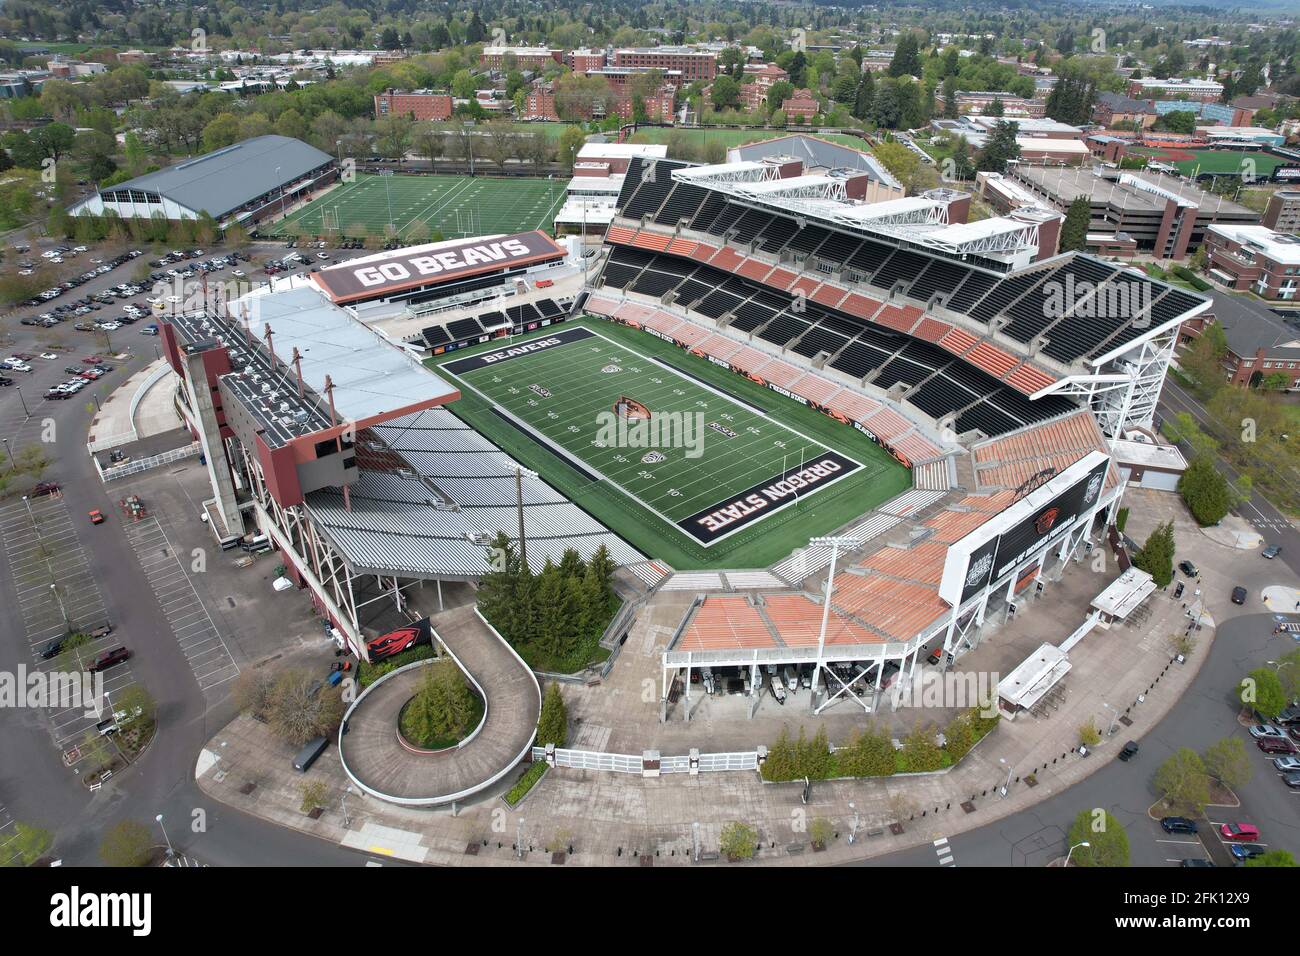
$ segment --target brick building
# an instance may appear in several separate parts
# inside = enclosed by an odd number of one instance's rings
[[[818,101],[807,88],[795,90],[792,96],[783,102],[781,108],[788,120],[800,118],[810,121],[816,117],[820,108]]]
[[[419,121],[443,121],[452,117],[453,103],[451,95],[434,93],[427,91],[417,91],[399,92],[391,89],[386,92],[374,95],[374,112],[377,119],[384,116],[409,116]]]
[[[523,70],[541,70],[551,65],[563,63],[563,51],[546,47],[528,47],[486,46],[480,55],[480,65],[494,69],[509,69],[508,63],[513,62],[514,67]]]
[[[788,72],[776,65],[770,64],[747,64],[744,68],[744,79],[749,81],[741,84],[741,98],[746,110],[754,110],[767,104],[768,90],[776,83],[790,80]]]
[[[1253,293],[1265,299],[1287,301],[1296,299],[1300,281],[1300,238],[1261,226],[1216,224],[1208,227],[1205,238],[1210,274],[1217,281],[1235,291]]]
[[[1257,385],[1272,374],[1282,373],[1289,377],[1287,389],[1300,388],[1300,334],[1265,306],[1248,298],[1231,293],[1217,291],[1210,294],[1212,304],[1209,310],[1183,323],[1179,333],[1180,345],[1187,346],[1212,322],[1217,322],[1223,330],[1227,344],[1227,351],[1222,360],[1222,368],[1226,382],[1241,387]]]
[[[611,66],[622,67],[679,71],[687,84],[697,80],[712,81],[717,73],[717,61],[714,53],[683,46],[664,46],[643,48],[622,48],[614,51]]]
[[[1280,232],[1293,233],[1300,232],[1300,189],[1279,189],[1270,196],[1262,221],[1263,225]]]

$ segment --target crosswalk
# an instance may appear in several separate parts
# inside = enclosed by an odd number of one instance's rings
[[[955,860],[953,859],[952,850],[946,837],[937,839],[933,843],[940,866],[956,866]]]
[[[154,516],[125,525],[126,536],[162,608],[165,617],[201,689],[205,691],[215,688],[238,676],[239,669],[170,540],[159,517]]]
[[[33,669],[42,673],[69,668],[69,661],[55,657],[46,661],[41,654],[50,641],[69,632],[84,632],[110,622],[102,593],[89,564],[88,555],[78,539],[72,515],[63,498],[47,497],[0,505],[0,531],[18,613],[25,632]],[[65,751],[81,742],[98,718],[82,706],[48,708],[52,735],[57,745]],[[83,668],[98,654],[123,642],[116,630],[77,649],[74,667]],[[110,701],[116,692],[135,683],[129,661],[104,672],[104,689]]]

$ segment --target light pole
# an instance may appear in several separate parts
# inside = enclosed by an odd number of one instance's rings
[[[350,828],[350,819],[347,811],[346,802],[346,798],[348,794],[354,793],[353,788],[349,785],[341,796],[341,810],[344,817],[344,824],[345,828]]]
[[[66,608],[62,601],[61,596],[55,583],[50,583],[50,590],[58,605],[64,622],[65,632],[71,632],[71,623],[67,613]]]
[[[999,763],[1008,767],[1007,779],[1000,791],[1001,798],[1005,798],[1008,794],[1012,776],[1014,772],[1014,767],[1006,762],[1006,758],[999,758]]]
[[[862,544],[862,539],[848,536],[823,536],[810,539],[809,547],[831,547],[832,553],[828,571],[822,618],[819,631],[818,648],[810,696],[810,708],[814,708],[820,672],[823,667],[824,648],[829,615],[838,550],[842,546],[851,551]]]
[[[163,823],[163,815],[160,813],[156,815],[155,820],[159,825],[164,837],[167,847],[167,856],[174,857],[175,853]]]
[[[13,458],[10,446],[9,439],[7,438],[0,438],[4,445],[6,458],[10,465],[10,473],[12,474],[16,472],[16,465]]]
[[[525,528],[522,487],[522,478],[526,477],[537,480],[540,476],[534,471],[527,469],[516,463],[510,470],[515,475],[517,502],[518,536],[521,566],[527,565]]]
[[[1102,706],[1111,711],[1113,715],[1107,730],[1107,736],[1111,736],[1115,731],[1115,724],[1118,719],[1119,713],[1117,709],[1103,700]]]
[[[848,837],[848,842],[850,845],[854,843],[856,838],[856,833],[859,823],[859,817],[854,802],[850,801],[848,805],[853,814],[850,824],[850,831]]]
[[[1071,856],[1075,849],[1082,847],[1090,847],[1090,843],[1087,841],[1083,841],[1077,844],[1076,844],[1070,848],[1064,863],[1063,866],[1068,867],[1070,863]]]
[[[697,821],[692,823],[693,853],[693,862],[698,863],[700,859],[701,848],[700,847],[700,823]]]
[[[27,406],[22,391],[21,385],[14,386],[15,387],[24,411],[25,417],[30,417],[30,411]]]

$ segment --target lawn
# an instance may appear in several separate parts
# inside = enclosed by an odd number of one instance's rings
[[[1185,150],[1166,148],[1135,147],[1132,152],[1175,166],[1184,175],[1191,175],[1194,169],[1200,174],[1240,174],[1243,160],[1250,159],[1254,164],[1254,175],[1258,177],[1269,177],[1286,160],[1260,151],[1245,152],[1234,150]]]
[[[594,319],[586,319],[528,336],[430,359],[439,372],[460,385],[463,396],[451,409],[640,549],[679,568],[760,567],[784,557],[814,534],[829,533],[909,486],[908,471],[866,437],[826,416],[642,332]],[[531,348],[510,354],[502,350],[525,344]]]
[[[289,235],[296,226],[306,235],[363,235],[384,235],[391,221],[401,235],[411,242],[428,241],[435,231],[447,239],[501,233],[514,233],[536,229],[551,230],[554,216],[564,201],[565,183],[557,179],[502,178],[437,175],[400,175],[386,176],[358,174],[353,182],[339,184],[278,222],[261,228],[275,235]]]

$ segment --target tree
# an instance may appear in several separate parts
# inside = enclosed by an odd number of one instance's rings
[[[53,843],[53,836],[50,831],[28,825],[20,821],[15,821],[13,835],[5,842],[0,844],[0,866],[30,866],[43,856]]]
[[[977,157],[977,170],[1005,173],[1007,165],[1010,160],[1019,158],[1021,151],[1016,139],[1019,124],[1000,119],[993,127]]]
[[[536,745],[554,744],[557,748],[563,747],[567,740],[567,715],[566,706],[558,684],[553,682],[548,685],[542,701],[536,739]]]
[[[1179,480],[1177,488],[1189,510],[1201,526],[1217,525],[1233,506],[1233,496],[1226,479],[1208,456],[1201,456],[1194,459]]]
[[[922,73],[918,39],[915,34],[909,32],[901,36],[896,44],[894,54],[888,69],[888,75],[894,78],[909,75],[919,77]]]
[[[902,769],[906,772],[924,772],[940,769],[943,765],[943,755],[937,743],[933,726],[923,725],[918,721],[912,730],[903,741],[904,745],[901,755]]]
[[[1130,859],[1129,843],[1124,828],[1112,814],[1106,811],[1099,815],[1093,810],[1083,810],[1076,817],[1067,834],[1067,846],[1076,848],[1068,855],[1072,865],[1083,867],[1127,867]],[[1079,844],[1088,843],[1086,847]]]
[[[836,751],[841,775],[858,777],[891,775],[897,771],[897,758],[888,730],[873,723],[853,737],[846,746]]]
[[[1288,705],[1289,701],[1277,670],[1271,667],[1263,667],[1251,671],[1243,681],[1239,694],[1240,699],[1245,706],[1252,708],[1265,719],[1273,719]]]
[[[737,81],[729,76],[718,76],[714,81],[710,97],[713,108],[719,111],[739,106],[740,101],[740,87]]]
[[[328,788],[323,780],[316,780],[302,785],[300,789],[302,797],[300,805],[301,812],[310,813],[318,808],[323,809],[328,796]]]
[[[1202,755],[1203,762],[1207,772],[1225,785],[1234,789],[1243,786],[1250,780],[1253,773],[1253,766],[1241,738],[1229,737],[1221,740],[1207,748]]]
[[[725,854],[730,860],[745,860],[750,859],[755,855],[757,847],[757,833],[755,829],[741,822],[733,821],[724,825],[721,831],[719,847],[721,853]]]
[[[472,729],[471,724],[476,708],[475,698],[463,673],[454,661],[449,658],[426,665],[418,688],[402,715],[402,731],[416,743],[436,741],[459,741]]]
[[[1168,804],[1176,810],[1199,814],[1209,801],[1208,775],[1205,764],[1196,752],[1184,746],[1173,754],[1157,769],[1152,782]]]
[[[1270,850],[1259,856],[1245,861],[1245,867],[1295,867],[1296,865],[1293,855],[1289,851],[1281,850]]]
[[[1087,196],[1078,196],[1070,204],[1061,230],[1060,251],[1083,251],[1087,244],[1087,237],[1091,216],[1091,207]]]
[[[1089,718],[1088,721],[1079,728],[1079,740],[1081,745],[1088,747],[1095,747],[1100,743],[1101,735],[1097,727],[1093,718]]]
[[[822,817],[816,817],[811,822],[808,830],[811,843],[816,847],[825,848],[833,837],[834,829],[830,821]]]
[[[264,719],[273,700],[276,677],[273,672],[263,669],[246,669],[240,675],[234,688],[234,700],[239,711],[250,715],[257,719]]]
[[[1173,562],[1175,550],[1172,520],[1162,525],[1158,525],[1151,533],[1142,548],[1133,558],[1134,565],[1150,574],[1158,587],[1165,588],[1173,579]]]
[[[341,700],[337,691],[320,687],[318,682],[307,670],[291,669],[281,673],[277,678],[270,695],[267,718],[273,732],[291,745],[299,746],[319,736],[329,736],[337,727],[342,714]]]
[[[109,867],[140,867],[145,865],[152,859],[154,843],[149,829],[142,823],[131,820],[124,820],[113,827],[106,833],[99,849],[100,859]]]
[[[561,133],[559,139],[559,161],[571,169],[578,151],[582,148],[586,141],[586,135],[579,126],[567,125]]]

